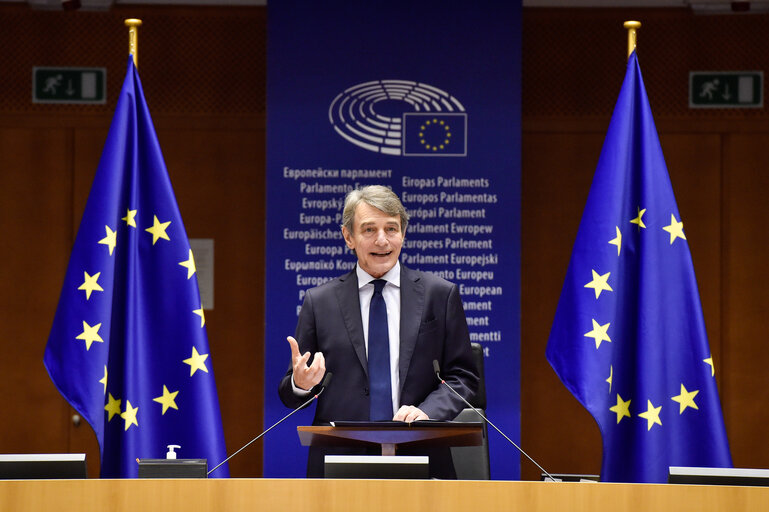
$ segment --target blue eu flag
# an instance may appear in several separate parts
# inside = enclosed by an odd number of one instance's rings
[[[137,477],[137,458],[164,458],[167,444],[179,445],[179,458],[207,458],[211,467],[226,457],[221,418],[193,257],[133,60],[129,57],[128,70],[71,255],[56,314],[44,356],[45,365],[58,390],[94,429],[101,449],[101,477]],[[228,476],[226,465],[212,476]]]
[[[666,482],[669,466],[731,467],[731,460],[695,276],[682,218],[678,211],[635,52],[630,57],[624,82],[612,117],[577,236],[545,354],[563,383],[592,414],[599,426],[603,441],[602,479],[606,481],[639,482]]]

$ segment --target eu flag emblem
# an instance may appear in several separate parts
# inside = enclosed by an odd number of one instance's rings
[[[137,458],[163,458],[168,444],[180,445],[180,458],[206,458],[216,464],[227,456],[194,260],[133,60],[129,57],[128,70],[73,248],[44,358],[45,366],[59,391],[93,428],[101,449],[101,477],[137,477]],[[212,476],[228,476],[226,465]]]
[[[606,481],[639,482],[667,482],[668,466],[731,467],[731,459],[692,261],[682,219],[676,204],[635,52],[629,59],[624,82],[613,114],[580,225],[546,351],[547,359],[568,389],[595,418],[603,437],[602,479]]]
[[[404,156],[465,156],[467,152],[467,113],[433,113],[425,112],[423,113],[403,113],[404,146],[403,151]]]

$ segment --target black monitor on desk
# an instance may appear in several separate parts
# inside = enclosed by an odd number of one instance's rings
[[[78,454],[0,454],[0,479],[82,479],[87,477],[86,456],[83,452]]]
[[[727,468],[692,467],[669,466],[668,483],[683,484],[720,485],[745,486],[769,486],[769,469]]]

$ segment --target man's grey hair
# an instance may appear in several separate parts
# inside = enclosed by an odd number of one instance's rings
[[[400,217],[402,234],[405,235],[408,222],[409,216],[397,195],[390,189],[384,186],[378,185],[371,185],[350,191],[346,196],[343,212],[343,219],[342,227],[346,227],[351,234],[353,230],[354,214],[358,205],[362,202],[366,203],[380,210],[389,216]]]

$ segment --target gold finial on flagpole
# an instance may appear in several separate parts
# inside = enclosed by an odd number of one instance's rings
[[[641,23],[637,21],[626,21],[623,25],[628,31],[628,59],[636,47],[637,35],[637,30],[641,28]]]
[[[138,28],[143,22],[139,19],[132,18],[124,20],[124,24],[129,27],[129,54],[133,56],[134,64],[138,69]]]

